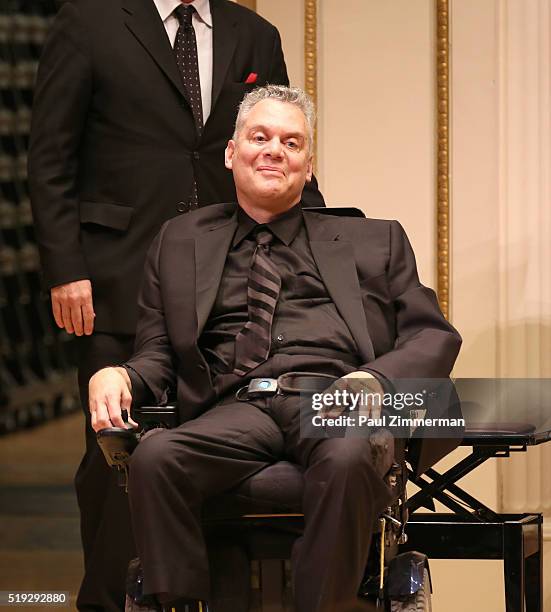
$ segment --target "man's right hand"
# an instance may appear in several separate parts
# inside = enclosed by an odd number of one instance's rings
[[[87,335],[91,335],[93,331],[95,314],[93,306],[92,290],[91,281],[86,279],[72,282],[54,287],[51,290],[52,309],[54,318],[58,327],[64,328],[66,332],[70,334],[74,333],[78,336]]]
[[[102,429],[110,427],[116,427],[127,428],[122,416],[122,410],[126,410],[129,415],[132,400],[130,379],[125,369],[121,367],[108,367],[100,370],[93,375],[89,382],[89,406],[92,427],[96,432]],[[136,428],[140,426],[128,416],[128,423]]]

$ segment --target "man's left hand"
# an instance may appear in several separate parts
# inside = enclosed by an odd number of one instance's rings
[[[372,375],[363,371],[355,371],[338,379],[328,388],[323,393],[343,397],[343,391],[358,398],[357,403],[350,403],[337,405],[321,409],[320,414],[324,417],[336,418],[354,406],[354,410],[363,416],[376,419],[380,418],[384,391],[383,387],[379,381]]]

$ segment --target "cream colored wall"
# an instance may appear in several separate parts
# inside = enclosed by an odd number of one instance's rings
[[[450,154],[452,239],[451,312],[453,321],[463,336],[463,346],[454,372],[457,377],[496,377],[497,373],[498,257],[496,216],[498,196],[496,151],[498,138],[495,114],[497,92],[495,84],[496,69],[495,0],[451,2],[450,21],[451,59],[451,149]],[[435,563],[435,584],[439,586],[435,596],[435,610],[458,611],[467,608],[489,612],[505,611],[503,562],[446,560]],[[496,461],[489,461],[459,483],[484,503],[495,509],[500,504]],[[461,449],[442,462],[444,467],[469,453],[469,449]],[[469,584],[471,588],[461,590],[461,598],[454,597],[458,584]]]
[[[318,173],[327,201],[331,204],[352,204],[362,208],[368,216],[383,218],[398,218],[406,229],[415,248],[422,278],[428,284],[434,284],[434,214],[435,180],[434,133],[433,4],[431,0],[381,2],[376,0],[325,0],[318,3],[319,71],[319,156]]]
[[[328,204],[357,204],[371,217],[398,218],[406,228],[416,252],[421,278],[426,284],[434,285],[436,252],[435,229],[435,0],[318,0],[318,177]],[[454,373],[458,376],[503,376],[503,346],[507,341],[503,287],[509,285],[515,261],[502,257],[508,239],[513,242],[509,255],[514,258],[522,248],[513,235],[505,240],[499,220],[509,214],[512,223],[522,224],[522,209],[511,216],[504,198],[504,178],[515,166],[504,171],[503,160],[507,155],[503,124],[510,111],[503,107],[503,89],[513,88],[499,55],[503,52],[503,29],[508,27],[504,7],[510,4],[522,15],[524,7],[544,0],[474,0],[451,0],[451,64],[452,320],[464,337],[464,345]],[[435,583],[434,612],[462,612],[466,608],[495,612],[504,611],[502,563],[497,561],[449,561],[431,561]],[[293,84],[303,84],[302,2],[298,0],[257,0],[257,9],[280,28]],[[492,508],[508,507],[500,483],[509,481],[497,475],[497,460],[486,464],[460,483]],[[536,166],[540,160],[527,143],[519,143],[528,154],[526,165]],[[459,450],[439,466],[443,469],[468,451]],[[512,188],[516,206],[528,195]],[[551,609],[551,584],[547,584],[546,609]],[[537,465],[536,479],[547,472],[548,465]],[[549,289],[543,289],[531,299],[549,295]],[[529,368],[529,357],[516,358],[526,360],[522,372]],[[513,49],[508,60],[514,64],[517,60]],[[542,327],[542,336],[550,332]]]
[[[452,4],[452,108],[451,112],[452,156],[453,281],[451,298],[454,321],[465,337],[457,368],[461,376],[497,376],[496,342],[498,311],[498,226],[497,222],[499,194],[497,176],[497,157],[498,129],[496,112],[498,92],[496,82],[497,68],[495,18],[495,0],[463,0]]]
[[[549,114],[551,94],[550,66],[551,8],[548,0],[463,0],[452,2],[453,66],[452,152],[454,235],[453,260],[454,264],[453,287],[454,321],[467,339],[456,370],[461,375],[512,377],[551,377],[551,216],[549,207],[550,191],[551,132]],[[498,508],[506,512],[544,512],[545,558],[551,554],[551,532],[547,523],[551,513],[550,444],[496,462]],[[545,573],[544,610],[551,609],[551,573]]]

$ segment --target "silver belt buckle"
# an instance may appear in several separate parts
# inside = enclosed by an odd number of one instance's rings
[[[272,395],[276,393],[278,388],[278,383],[277,379],[269,378],[255,378],[250,381],[248,386],[247,391],[249,395],[253,394],[258,395]]]

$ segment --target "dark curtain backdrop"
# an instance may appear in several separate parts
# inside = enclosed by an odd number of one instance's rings
[[[41,422],[73,409],[76,405],[75,382],[71,338],[55,327],[50,311],[49,297],[42,292],[38,253],[34,236],[27,182],[27,154],[34,82],[41,49],[57,7],[54,0],[1,0],[0,5],[0,433],[6,433]]]

